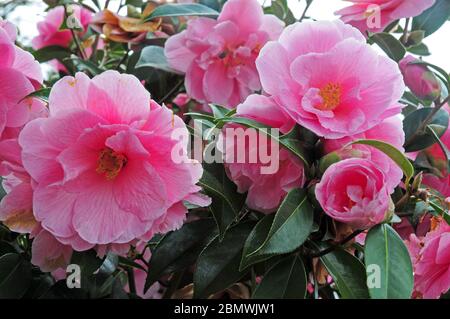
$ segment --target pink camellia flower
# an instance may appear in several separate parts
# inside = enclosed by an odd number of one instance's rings
[[[172,149],[177,146],[186,150],[188,143],[181,143],[171,136],[175,131],[178,135],[189,136],[183,121],[150,99],[150,95],[135,76],[122,75],[115,71],[108,71],[91,79],[81,72],[74,77],[64,77],[54,85],[49,98],[50,114],[48,118],[37,119],[27,124],[19,136],[24,166],[36,183],[33,198],[33,213],[43,228],[56,237],[61,243],[70,245],[76,250],[86,250],[98,245],[125,244],[138,238],[149,239],[154,233],[170,231],[181,226],[187,212],[182,201],[208,205],[209,200],[196,194],[201,190],[196,184],[202,175],[202,166],[185,157],[183,162],[175,163],[172,156]]]
[[[32,41],[33,48],[37,50],[49,46],[60,46],[66,48],[69,46],[72,41],[72,34],[70,30],[60,30],[64,20],[65,11],[63,6],[58,6],[48,11],[44,21],[39,22],[37,26],[39,33]],[[91,21],[93,16],[92,12],[80,6],[72,5],[73,13],[74,16],[82,26],[83,30],[82,35],[86,32],[88,26]],[[56,70],[61,71],[66,71],[66,68],[60,63],[56,61],[51,61]]]
[[[353,157],[368,158],[378,165],[385,173],[389,187],[396,187],[400,182],[403,176],[403,172],[394,161],[381,151],[373,147],[365,145],[357,144],[349,145],[351,142],[362,139],[377,140],[385,142],[404,152],[403,146],[405,139],[402,120],[401,116],[395,116],[389,118],[372,128],[362,133],[334,140],[330,140],[324,139],[323,144],[325,153],[335,152],[341,159]]]
[[[52,234],[38,226],[31,235],[33,239],[32,248],[32,257],[31,262],[38,267],[44,272],[56,272],[56,277],[60,277],[59,270],[64,270],[64,276],[65,274],[65,270],[70,261],[73,251],[70,246],[61,244]]]
[[[353,3],[352,5],[336,12],[345,23],[349,23],[357,28],[362,32],[370,31],[374,33],[383,31],[390,23],[402,18],[414,17],[420,14],[434,4],[436,0],[347,0]]]
[[[0,29],[3,29],[8,35],[12,42],[13,42],[16,40],[17,36],[17,30],[16,26],[12,23],[6,20],[3,20],[0,16]]]
[[[441,86],[436,76],[425,65],[415,64],[412,63],[416,62],[421,61],[410,55],[408,55],[399,62],[399,65],[404,78],[405,83],[412,92],[419,98],[424,100],[433,101],[439,97],[441,93]]]
[[[14,45],[11,39],[4,29],[0,28],[0,136],[2,139],[5,131],[23,126],[29,119],[33,110],[42,107],[42,103],[35,99],[29,98],[25,99],[25,97],[34,91],[42,82],[42,75],[39,63],[35,60],[31,54]]]
[[[233,108],[253,92],[260,90],[261,86],[255,65],[255,60],[261,48],[267,41],[277,39],[283,28],[284,23],[273,15],[264,15],[263,10],[257,0],[229,0],[225,4],[217,21],[209,18],[199,18],[189,21],[186,30],[172,37],[166,42],[165,53],[172,68],[186,74],[185,86],[189,95],[200,102],[210,102]]]
[[[227,175],[237,186],[240,193],[248,192],[246,202],[249,207],[264,213],[270,213],[276,210],[287,193],[294,188],[302,187],[305,181],[304,166],[300,159],[284,148],[275,149],[271,148],[271,143],[277,143],[271,139],[262,140],[261,137],[266,135],[257,135],[257,139],[252,144],[251,140],[247,141],[245,135],[250,130],[236,124],[229,124],[224,127],[218,147],[224,154],[224,159]],[[295,124],[270,98],[259,95],[250,95],[245,102],[237,106],[237,116],[252,119],[271,127],[279,129],[282,133],[287,133]],[[267,145],[266,149],[270,160],[264,160],[260,151],[263,147],[263,143]],[[265,173],[264,168],[273,167]],[[244,156],[243,160],[238,160],[239,156]],[[255,160],[250,160],[253,154]],[[244,145],[243,149],[238,145]],[[243,133],[238,135],[239,130]]]
[[[341,161],[330,166],[325,172],[320,182],[316,186],[315,194],[318,201],[327,215],[338,221],[348,224],[355,228],[365,229],[382,222],[390,216],[393,204],[390,195],[395,191],[393,187],[388,186],[386,174],[373,161],[366,159],[352,158]]]
[[[413,235],[408,246],[413,261],[414,267],[415,291],[422,297],[426,299],[434,299],[439,298],[441,294],[447,292],[450,288],[450,226],[443,220],[436,229],[430,232],[421,240]]]
[[[323,21],[298,23],[288,26],[283,32],[278,41],[270,42],[263,47],[256,62],[264,91],[271,95],[280,106],[297,122],[320,136],[332,139],[358,134],[372,128],[386,118],[399,113],[402,108],[397,102],[404,92],[404,86],[401,74],[396,63],[390,59],[377,53],[373,48],[366,44],[364,36],[356,29],[338,20],[333,22]]]

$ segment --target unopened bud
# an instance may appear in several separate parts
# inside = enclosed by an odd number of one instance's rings
[[[417,64],[414,62],[419,62],[421,61],[409,55],[402,59],[399,63],[400,68],[403,75],[404,81],[414,95],[423,100],[432,101],[436,100],[440,96],[441,92],[441,86],[437,78],[434,73],[429,70],[428,67],[422,64]]]

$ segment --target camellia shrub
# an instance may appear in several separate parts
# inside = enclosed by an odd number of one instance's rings
[[[0,207],[0,298],[236,298],[306,298],[310,299],[373,298],[448,298],[450,287],[450,158],[449,101],[450,80],[449,71],[430,63],[427,37],[437,31],[450,17],[450,0],[350,0],[333,21],[318,21],[307,13],[314,1],[304,0],[304,12],[293,13],[285,0],[274,0],[263,8],[258,0],[139,1],[51,1],[46,1],[48,8],[29,47],[21,43],[16,26],[6,19],[0,20],[0,173],[3,189]]]

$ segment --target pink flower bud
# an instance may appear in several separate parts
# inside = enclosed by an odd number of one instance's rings
[[[409,55],[402,59],[399,63],[400,68],[404,78],[405,83],[414,94],[419,98],[425,100],[433,101],[440,96],[441,92],[441,87],[439,82],[435,75],[424,65],[413,63],[421,61]]]

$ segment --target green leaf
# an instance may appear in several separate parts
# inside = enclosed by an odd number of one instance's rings
[[[159,6],[144,20],[149,21],[159,17],[166,17],[189,16],[203,16],[214,17],[218,16],[218,12],[205,5],[192,3],[193,4],[167,4]]]
[[[387,143],[381,141],[375,140],[358,140],[350,144],[357,144],[368,145],[376,148],[384,153],[392,159],[402,170],[406,177],[406,184],[408,185],[410,180],[414,174],[414,167],[402,152],[393,146]]]
[[[346,251],[340,248],[338,248],[325,255],[320,257],[320,259],[334,280],[342,298],[347,299],[369,299],[369,294],[366,282],[366,275],[364,267],[360,260]],[[322,243],[320,246],[322,250],[327,248],[329,246]]]
[[[272,128],[251,119],[235,117],[228,117],[220,120],[223,122],[228,122],[240,124],[256,129],[257,129],[270,137],[282,145],[289,150],[295,155],[300,158],[307,167],[310,165],[307,159],[308,156],[303,148],[300,144],[300,142],[289,138],[285,139],[284,140],[282,135],[281,137],[272,135],[270,129]]]
[[[31,284],[31,264],[19,255],[14,253],[9,253],[0,257],[0,299],[10,298],[17,299],[23,297]]]
[[[430,56],[431,54],[428,48],[424,43],[420,43],[420,44],[410,47],[406,50],[411,53],[422,56]]]
[[[244,246],[243,253],[240,265],[240,270],[246,269],[249,266],[263,261],[268,259],[272,257],[273,255],[256,254],[252,255],[251,254],[263,245],[266,239],[272,225],[275,215],[273,214],[268,214],[259,221],[253,229],[246,240]]]
[[[99,67],[94,63],[93,62],[88,60],[84,60],[76,56],[72,55],[72,57],[71,58],[75,66],[78,71],[87,71],[93,76],[97,75],[105,71],[105,70]]]
[[[214,104],[209,104],[209,105],[212,110],[214,117],[218,119],[226,117],[231,112],[235,111],[236,110],[231,110],[222,106]]]
[[[65,59],[69,58],[71,54],[70,50],[66,48],[58,46],[48,46],[34,52],[33,54],[36,60],[41,63],[56,59],[63,63]]]
[[[388,224],[383,224],[374,227],[370,230],[366,238],[365,245],[365,259],[366,269],[379,269],[379,274],[376,270],[373,273],[367,272],[368,277],[369,291],[372,298],[381,299],[403,299],[410,298],[412,293],[414,284],[411,260],[407,249],[399,235]],[[381,279],[377,282],[376,278],[371,284],[371,276],[376,276],[381,275]]]
[[[214,227],[214,221],[211,219],[203,219],[184,224],[181,229],[168,233],[158,244],[152,252],[152,256],[150,260],[148,272],[145,285],[145,291],[162,276],[171,272],[179,270],[189,266],[193,264],[206,243]]]
[[[198,2],[201,4],[205,5],[219,12],[221,9],[223,5],[223,3],[227,0],[199,0]]]
[[[95,287],[92,278],[93,273],[97,271],[101,267],[103,263],[103,259],[99,258],[95,250],[91,249],[91,250],[81,252],[75,251],[73,252],[70,263],[78,265],[80,267],[81,277],[81,285],[83,290],[89,290]]]
[[[406,50],[402,43],[392,35],[388,33],[378,33],[373,35],[370,39],[375,43],[392,59],[397,62],[401,60],[405,56]]]
[[[214,163],[212,164],[204,164],[204,169],[202,177],[198,184],[203,188],[207,195],[208,195],[212,198],[212,202],[209,208],[215,220],[219,230],[220,238],[222,238],[228,228],[240,213],[245,201],[245,195],[238,193],[236,185],[228,179],[223,165]]]
[[[447,21],[450,16],[450,0],[437,0],[433,6],[429,8],[421,14],[413,19],[412,30],[425,30],[425,36],[429,36],[436,31]]]
[[[292,255],[282,260],[269,269],[256,289],[252,297],[255,299],[305,299],[307,288],[307,283],[306,272],[302,260],[297,255]]]
[[[270,228],[263,243],[255,251],[245,251],[242,264],[244,265],[249,263],[245,259],[249,257],[275,255],[290,253],[302,245],[312,231],[313,223],[313,209],[308,201],[306,191],[299,189],[294,189],[290,191],[281,204],[274,218]],[[246,243],[246,248],[254,248],[255,243]],[[260,235],[258,234],[256,242],[260,241]],[[264,228],[260,226],[258,230],[266,228],[264,224]],[[249,236],[249,241],[253,238]]]
[[[225,289],[243,277],[247,271],[240,271],[239,266],[244,242],[253,227],[253,223],[240,223],[226,232],[222,242],[217,235],[201,253],[197,261],[197,265],[194,274],[194,298],[205,298],[212,294]]]
[[[135,68],[149,67],[161,70],[172,73],[179,73],[172,69],[169,65],[164,53],[164,48],[159,46],[147,46],[142,50],[138,61],[136,64]]]
[[[424,121],[433,110],[433,108],[423,108],[415,111],[406,116],[403,122],[406,143],[404,145],[406,152],[420,151],[434,144],[435,143],[435,139],[429,131],[425,131],[414,138],[414,140],[410,141],[411,137],[418,131]],[[440,109],[434,116],[429,125],[433,128],[434,132],[440,137],[444,134],[448,127],[449,123],[449,115],[446,110]]]

